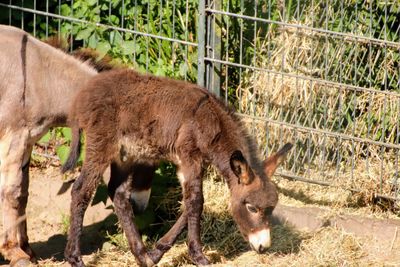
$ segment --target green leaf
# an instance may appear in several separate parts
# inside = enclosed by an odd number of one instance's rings
[[[99,42],[96,48],[96,50],[97,50],[99,54],[99,58],[101,58],[105,56],[111,48],[111,46],[109,42],[105,41],[100,41],[102,42]]]
[[[88,40],[88,47],[93,48],[93,49],[96,48],[96,47],[98,43],[98,37],[96,33],[95,33],[91,35]]]
[[[122,0],[114,0],[110,1],[112,2],[112,8],[116,8],[121,1]]]
[[[64,127],[60,129],[62,130],[61,131],[63,136],[66,141],[70,142],[72,139],[72,132],[70,128]]]
[[[63,4],[62,6],[61,4],[60,12],[62,16],[70,16],[71,14],[71,9],[69,5],[65,4]]]
[[[57,156],[60,158],[61,164],[64,164],[66,161],[68,157],[70,150],[69,146],[65,145],[60,145],[62,146],[57,147],[56,152]]]
[[[90,35],[91,35],[94,30],[94,28],[93,27],[90,27],[83,29],[79,31],[75,39],[78,40],[84,40],[88,39]]]
[[[115,16],[116,15],[112,15],[109,17],[109,21],[113,24],[115,25],[119,25],[120,22],[119,17]]]
[[[132,54],[136,51],[136,45],[137,45],[135,41],[126,41],[124,42],[123,42],[121,46],[122,52],[123,55],[127,55]]]
[[[41,137],[41,139],[37,142],[40,144],[48,144],[51,138],[51,133],[49,130],[45,135]]]
[[[97,0],[86,0],[88,5],[91,6],[93,6],[97,4]]]
[[[106,11],[104,10],[109,10],[109,5],[108,5],[104,3],[101,5],[101,10]]]
[[[123,40],[121,33],[118,31],[112,31],[110,34],[110,42],[114,45],[120,46],[122,44]]]

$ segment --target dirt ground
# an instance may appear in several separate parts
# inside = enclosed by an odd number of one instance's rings
[[[213,201],[221,201],[216,197],[209,197],[219,193],[209,191],[217,189],[206,182],[204,187],[206,202],[205,213],[203,217],[203,238],[205,245],[205,253],[215,265],[224,266],[400,266],[400,244],[397,229],[384,240],[380,240],[379,236],[363,235],[351,230],[347,231],[335,223],[324,225],[325,219],[317,221],[318,227],[300,227],[296,229],[288,225],[276,225],[273,229],[273,246],[265,255],[259,255],[250,251],[246,243],[237,232],[228,212],[220,212],[213,209]],[[27,211],[28,225],[28,232],[32,247],[40,259],[39,266],[68,266],[63,259],[63,252],[66,242],[66,230],[68,226],[68,219],[70,199],[70,191],[60,195],[56,195],[62,184],[62,177],[57,168],[52,167],[43,169],[31,168],[30,194]],[[126,240],[119,243],[111,242],[108,234],[115,230],[116,219],[111,210],[106,208],[109,204],[100,203],[89,208],[85,216],[82,249],[87,266],[136,266],[134,259],[126,245]],[[184,238],[182,238],[163,258],[158,266],[183,266],[190,265]],[[285,202],[278,214],[286,216],[288,221],[307,221],[303,226],[315,224],[316,218],[324,218],[324,214],[312,213],[309,217],[297,215],[307,205],[296,207],[290,216],[285,214],[292,209],[284,208]],[[382,224],[373,224],[385,229],[384,219]],[[6,265],[7,261],[1,260],[0,265]],[[375,231],[374,228],[364,228],[368,231]],[[344,218],[345,214],[340,214],[339,218]],[[359,222],[358,228],[363,227]]]
[[[49,266],[53,265],[48,262],[51,258],[55,266],[63,265],[63,252],[66,242],[66,230],[68,226],[68,222],[70,199],[70,189],[66,192],[59,195],[57,194],[63,184],[61,172],[57,168],[52,167],[44,169],[31,168],[31,173],[27,211],[28,233],[31,245],[37,256],[46,262],[45,265]],[[82,241],[82,249],[85,254],[92,253],[98,249],[102,244],[105,237],[98,232],[103,228],[116,223],[116,219],[111,215],[113,211],[107,208],[102,202],[92,207],[89,207],[84,219],[85,233],[86,233]],[[3,259],[0,264],[8,264]]]

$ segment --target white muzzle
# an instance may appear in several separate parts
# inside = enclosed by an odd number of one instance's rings
[[[251,246],[256,252],[261,253],[265,252],[265,250],[271,246],[271,242],[270,229],[263,229],[250,234],[249,233],[248,239],[249,237],[249,242]]]

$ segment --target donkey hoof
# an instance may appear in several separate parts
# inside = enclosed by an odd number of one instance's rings
[[[210,261],[205,257],[203,253],[200,253],[196,255],[191,255],[191,257],[193,261],[196,265],[204,266],[206,265],[210,265]]]
[[[210,265],[210,261],[205,257],[204,258],[197,260],[196,259],[196,264],[202,266]]]
[[[23,258],[21,259],[19,259],[15,261],[11,261],[10,264],[10,266],[15,267],[24,267],[29,266],[31,265],[31,261],[29,259]]]
[[[160,260],[163,254],[161,250],[157,249],[153,249],[149,251],[148,250],[148,255],[151,260],[154,264],[157,264]]]
[[[149,267],[151,267],[155,265],[155,263],[151,257],[150,257],[147,253],[145,257],[145,262],[144,266]]]
[[[81,258],[75,257],[67,257],[67,260],[69,264],[73,267],[85,267],[85,265]]]
[[[30,256],[30,262],[34,264],[37,264],[38,262],[36,256],[36,255],[32,249],[28,244],[27,246],[23,247],[23,249],[26,254]]]
[[[83,261],[78,262],[71,263],[69,264],[73,267],[85,267],[85,263],[84,265]]]

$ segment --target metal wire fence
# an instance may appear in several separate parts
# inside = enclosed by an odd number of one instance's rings
[[[236,0],[195,1],[191,0],[126,0],[60,1],[11,0],[1,4],[0,20],[23,28],[41,38],[58,33],[70,36],[70,47],[88,46],[113,55],[125,62],[145,71],[197,82],[205,86],[237,109],[258,139],[263,152],[267,154],[289,141],[296,145],[279,174],[292,179],[324,185],[339,186],[369,193],[395,200],[400,200],[399,160],[400,140],[400,3],[396,1],[295,0],[291,1],[271,0],[262,1]]]

